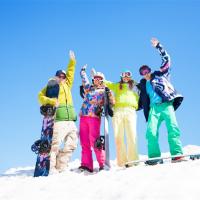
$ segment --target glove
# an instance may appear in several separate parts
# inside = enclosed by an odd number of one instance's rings
[[[86,63],[83,67],[82,65],[81,71],[85,71],[87,67],[87,65]]]
[[[92,67],[91,74],[92,79],[96,73],[96,70],[93,68]]]
[[[71,50],[70,49],[69,54],[70,59],[75,61],[75,55],[73,51]]]

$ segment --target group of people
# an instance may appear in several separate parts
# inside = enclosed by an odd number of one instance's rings
[[[79,115],[80,119],[79,132],[74,123],[77,119],[73,104],[71,90],[73,84],[74,78],[76,61],[74,53],[70,50],[70,60],[66,71],[59,70],[55,73],[59,81],[59,94],[58,98],[50,98],[46,97],[46,87],[41,90],[39,94],[39,100],[42,105],[50,104],[56,107],[55,121],[54,126],[52,143],[50,155],[50,173],[59,172],[64,171],[67,166],[73,151],[77,148],[79,134],[80,144],[82,148],[80,170],[93,172],[93,167],[92,150],[94,150],[99,166],[99,170],[105,169],[105,152],[103,148],[97,147],[96,142],[100,136],[101,120],[105,98],[105,90],[109,88],[109,102],[113,110],[112,124],[113,124],[115,142],[116,146],[117,165],[121,167],[130,167],[134,164],[130,162],[139,159],[137,147],[137,133],[136,131],[137,117],[136,111],[143,109],[145,118],[147,122],[147,126],[146,137],[148,145],[148,158],[156,158],[161,156],[161,152],[159,146],[159,128],[162,121],[166,122],[168,133],[168,139],[171,155],[177,155],[173,160],[177,161],[182,159],[183,152],[180,137],[180,131],[176,120],[175,111],[180,105],[183,99],[182,95],[178,94],[170,82],[169,78],[170,72],[170,57],[156,38],[152,38],[151,42],[153,47],[158,50],[162,59],[160,70],[152,72],[150,66],[144,65],[139,68],[139,72],[142,77],[139,83],[134,80],[131,71],[127,70],[123,71],[120,75],[120,82],[114,83],[106,80],[103,73],[92,70],[91,76],[92,80],[90,84],[86,71],[87,64],[83,66],[80,71],[80,76],[82,80],[83,95],[82,93],[83,101]],[[162,162],[162,159],[150,160],[146,163],[152,165]],[[123,136],[126,135],[126,144]],[[60,145],[64,142],[62,149]]]

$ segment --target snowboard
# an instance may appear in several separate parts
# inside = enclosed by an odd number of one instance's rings
[[[147,165],[152,165],[163,164],[167,162],[167,161],[171,161],[171,163],[175,163],[180,162],[192,160],[200,159],[200,155],[199,153],[197,154],[187,154],[171,156],[166,156],[151,158],[143,159],[127,162],[126,165],[134,165],[136,166],[140,164],[141,163],[143,163]],[[177,160],[177,161],[174,159],[181,156],[183,159],[181,160]],[[149,164],[150,163],[152,164]]]
[[[35,166],[34,177],[44,176],[48,176],[50,167],[50,153],[52,140],[53,134],[54,118],[56,110],[56,108],[51,105],[44,105],[40,107],[40,112],[44,117],[43,116],[41,135],[40,139],[35,142],[31,147],[32,151],[36,153],[37,155],[36,164]],[[59,84],[56,78],[52,78],[47,82],[46,96],[50,98],[58,98],[59,92]]]

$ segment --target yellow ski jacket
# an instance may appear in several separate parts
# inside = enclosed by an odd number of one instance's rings
[[[104,81],[106,86],[111,90],[113,91],[115,98],[115,103],[114,108],[118,108],[129,107],[134,108],[136,110],[138,109],[138,105],[139,97],[136,91],[129,89],[128,85],[125,82],[122,86],[122,89],[120,89],[120,83],[115,83],[108,81]]]
[[[59,106],[56,112],[56,121],[74,121],[76,120],[76,116],[73,105],[73,101],[72,97],[71,90],[73,84],[74,78],[75,69],[76,61],[74,60],[70,60],[68,66],[66,70],[66,79],[65,83],[60,83],[59,86],[60,86],[58,99],[59,105]],[[52,98],[46,97],[46,91],[47,87],[45,87],[39,92],[38,97],[40,104],[44,105],[49,104],[55,106],[56,102],[56,98]]]

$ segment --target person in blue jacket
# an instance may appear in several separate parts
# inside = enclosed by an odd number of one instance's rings
[[[152,69],[148,65],[144,65],[140,67],[139,72],[143,77],[138,85],[138,88],[140,91],[139,107],[143,109],[147,124],[146,138],[148,142],[148,158],[160,157],[161,153],[158,140],[159,138],[159,128],[162,122],[165,121],[167,127],[168,133],[168,141],[171,155],[175,156],[179,155],[171,160],[174,162],[176,161],[180,161],[184,158],[181,155],[183,154],[181,141],[180,140],[180,131],[177,122],[175,114],[175,110],[179,107],[183,100],[183,96],[178,93],[174,88],[169,79],[170,71],[170,57],[156,38],[151,39],[152,46],[158,50],[162,59],[162,63],[159,70],[152,72]],[[156,164],[160,162],[163,162],[162,159],[157,159],[152,161],[147,162],[146,164]]]

